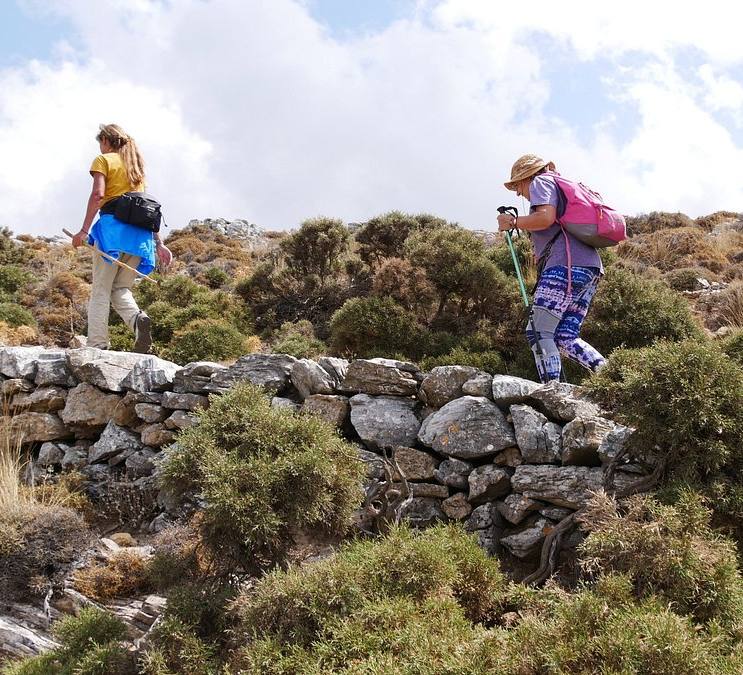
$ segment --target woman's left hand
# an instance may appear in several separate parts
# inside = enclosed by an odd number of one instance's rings
[[[161,242],[157,242],[156,247],[158,259],[160,263],[163,267],[168,267],[171,263],[173,259],[173,255],[171,251]]]
[[[499,227],[499,231],[504,231],[509,230],[514,228],[516,224],[516,220],[513,215],[509,214],[500,214],[497,218],[498,223]]]

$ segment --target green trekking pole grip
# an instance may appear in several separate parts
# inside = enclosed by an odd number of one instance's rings
[[[529,301],[518,258],[512,239],[510,231],[505,231],[505,236],[512,258],[524,305],[528,308],[529,306]],[[501,214],[510,213],[515,217],[517,217],[517,211],[515,207],[509,207],[501,206],[496,210]]]

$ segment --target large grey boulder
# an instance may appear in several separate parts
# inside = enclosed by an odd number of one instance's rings
[[[482,372],[476,368],[469,366],[437,366],[421,381],[419,396],[424,403],[433,408],[440,408],[449,402],[463,395],[462,388],[464,384]]]
[[[478,373],[468,380],[462,385],[462,395],[481,396],[492,400],[492,386],[493,376],[488,373],[480,370]]]
[[[511,480],[512,490],[529,498],[541,500],[570,509],[579,509],[589,498],[591,492],[602,490],[603,472],[601,468],[577,466],[525,465],[516,468]],[[615,484],[618,489],[624,487],[632,481],[618,472],[615,477]]]
[[[73,433],[56,414],[35,412],[25,412],[16,414],[9,418],[10,425],[14,432],[19,435],[22,443],[28,443],[58,440],[72,437]]]
[[[473,504],[477,504],[496,499],[509,493],[511,487],[509,474],[505,469],[489,464],[474,469],[468,478],[469,488],[469,493],[468,500]]]
[[[533,464],[552,463],[560,463],[561,441],[561,431],[560,426],[550,422],[546,417],[529,406],[523,405],[511,405],[510,412],[515,431],[516,440],[524,462]]]
[[[515,404],[526,402],[530,394],[541,386],[540,384],[526,379],[508,375],[496,374],[492,380],[492,398],[496,404],[506,407]]]
[[[551,381],[532,391],[529,396],[530,402],[550,419],[554,421],[564,423],[569,422],[578,417],[586,418],[599,416],[600,412],[598,406],[586,398],[585,390],[578,386],[556,381]]]
[[[48,387],[40,387],[29,393],[19,393],[14,396],[11,402],[11,408],[21,411],[38,412],[55,412],[64,408],[67,396],[67,389],[57,386],[52,386]]]
[[[349,416],[351,408],[349,400],[347,397],[339,395],[331,395],[315,394],[308,397],[304,400],[301,410],[306,413],[318,416],[340,429],[344,429],[348,426]]]
[[[501,522],[500,516],[493,502],[488,502],[473,509],[471,514],[465,524],[465,529],[471,532],[490,528],[495,526],[499,526]]]
[[[211,382],[205,386],[205,390],[210,392],[223,393],[239,382],[246,381],[261,387],[269,393],[281,395],[287,387],[290,381],[290,373],[297,359],[289,355],[283,354],[250,354],[240,358],[236,363],[230,366],[225,370],[217,371],[212,375]]]
[[[334,394],[336,383],[329,373],[316,362],[310,359],[301,359],[293,364],[290,375],[292,383],[303,401],[313,394]]]
[[[4,347],[0,348],[0,374],[8,378],[24,378],[33,381],[37,370],[38,359],[44,348],[40,346],[19,346],[17,347]]]
[[[419,371],[410,369],[415,368],[414,364],[386,359],[378,358],[374,359],[358,359],[350,363],[343,381],[339,386],[339,390],[350,392],[357,392],[370,395],[410,396],[417,394],[418,383],[414,375]]]
[[[521,559],[527,559],[537,555],[541,548],[542,543],[553,526],[551,522],[544,518],[537,518],[526,527],[519,532],[505,536],[500,538],[500,543],[515,556]]]
[[[227,370],[226,366],[214,362],[202,361],[190,363],[175,373],[173,381],[173,391],[180,393],[194,393],[199,394],[207,392],[213,376],[218,373]]]
[[[434,473],[435,479],[441,483],[456,489],[464,490],[468,488],[468,477],[474,467],[471,463],[453,458],[449,458],[441,462],[436,469]]]
[[[124,390],[123,382],[129,375],[131,371],[138,362],[151,357],[142,354],[128,353],[87,347],[68,350],[67,354],[68,366],[74,376],[78,381],[88,383],[108,391],[119,392]]]
[[[209,404],[209,400],[207,396],[191,393],[169,392],[164,392],[162,397],[161,404],[163,408],[174,410],[181,410],[192,411],[201,408],[207,408]]]
[[[486,457],[515,444],[515,438],[513,429],[501,411],[494,403],[483,397],[464,396],[449,403],[425,419],[418,435],[419,440],[439,453],[458,458],[467,459]]]
[[[176,364],[154,356],[146,356],[137,362],[122,382],[122,387],[140,393],[165,391],[172,388],[175,375],[182,368]]]
[[[98,441],[89,448],[88,462],[92,464],[105,461],[123,452],[129,451],[131,454],[142,449],[143,446],[138,435],[128,429],[118,426],[112,421],[107,424]]]
[[[602,417],[595,417],[585,418],[579,417],[565,425],[562,435],[562,464],[567,465],[575,465],[598,466],[601,462],[598,451],[601,444],[614,428],[614,423]]]
[[[121,401],[121,397],[115,394],[107,393],[88,383],[82,383],[69,391],[64,409],[60,411],[59,415],[65,424],[79,426],[101,427],[106,424],[112,419],[115,410]]]
[[[65,350],[47,350],[40,353],[37,360],[37,367],[35,375],[35,383],[39,386],[45,386],[56,385],[69,388],[75,386],[77,383],[69,367]]]
[[[366,394],[359,394],[350,398],[351,410],[350,417],[351,423],[364,444],[373,449],[394,446],[409,446],[414,443],[420,426],[420,422],[415,412],[418,403],[414,400],[388,396],[373,397]]]
[[[333,381],[334,389],[344,380],[349,364],[348,360],[335,357],[326,357],[328,356],[318,358],[318,364],[326,371]]]

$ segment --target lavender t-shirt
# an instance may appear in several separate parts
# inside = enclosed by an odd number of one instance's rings
[[[534,211],[537,206],[551,205],[557,209],[558,205],[558,189],[553,179],[546,175],[538,175],[532,181],[529,187],[530,205],[530,212]],[[599,255],[596,249],[567,233],[567,237],[571,255],[571,265],[575,267],[590,267],[599,268],[603,273],[603,266]],[[546,229],[530,232],[537,260],[542,256],[547,245],[561,230],[560,225],[556,222]],[[552,246],[548,257],[544,265],[544,269],[556,266],[567,266],[567,259],[565,235],[561,234],[555,240]]]

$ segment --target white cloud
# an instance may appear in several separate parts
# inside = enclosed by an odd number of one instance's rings
[[[151,0],[34,0],[49,11],[63,12],[78,31],[54,63],[31,63],[21,69],[0,72],[0,152],[6,160],[0,168],[0,197],[4,205],[3,221],[17,231],[54,232],[62,223],[79,223],[89,188],[87,169],[97,150],[93,139],[99,122],[118,122],[140,141],[147,163],[151,191],[162,199],[171,223],[179,227],[193,217],[243,217],[268,227],[290,227],[320,212],[356,221],[392,208],[432,211],[472,227],[491,227],[495,205],[514,198],[501,187],[514,159],[527,151],[553,156],[565,173],[586,180],[627,213],[667,208],[696,215],[741,202],[743,190],[732,181],[722,189],[707,177],[734,171],[742,152],[725,128],[704,109],[733,109],[739,85],[727,66],[740,57],[740,47],[689,33],[690,20],[674,11],[681,25],[662,26],[663,12],[646,2],[645,15],[653,26],[633,26],[632,5],[621,13],[595,5],[569,14],[552,2],[532,2],[528,11],[503,3],[452,0],[420,3],[418,17],[396,22],[381,32],[339,42],[309,15],[306,5],[294,0],[180,0],[176,3]],[[637,111],[639,121],[628,139],[613,137],[612,111],[587,132],[549,113],[546,103],[554,86],[545,75],[544,63],[552,55],[534,41],[535,29],[551,35],[574,60],[645,50],[641,67],[629,72],[608,65],[606,91],[596,91],[597,100],[610,92],[618,110]],[[709,67],[698,70],[695,85],[680,75],[673,51],[692,45],[705,52]]]

